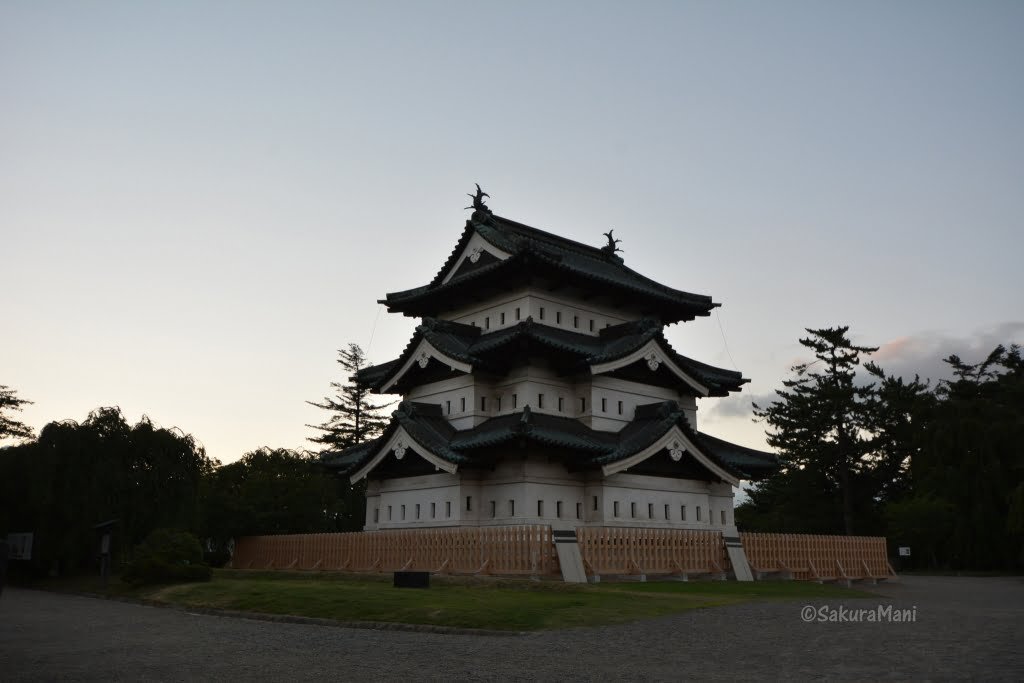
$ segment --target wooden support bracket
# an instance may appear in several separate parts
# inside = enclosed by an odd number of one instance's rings
[[[483,564],[473,573],[476,574],[488,574],[490,573],[488,569],[490,564],[490,558],[484,560]]]

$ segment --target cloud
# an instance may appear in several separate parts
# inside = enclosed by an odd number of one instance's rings
[[[708,419],[741,418],[749,419],[753,418],[753,402],[763,408],[777,399],[777,395],[774,391],[761,394],[742,393],[716,399],[714,403],[706,413],[701,414]]]
[[[871,360],[878,364],[888,374],[902,377],[909,380],[918,375],[923,379],[931,379],[933,385],[941,379],[948,379],[953,377],[948,365],[942,359],[954,354],[970,364],[982,361],[997,345],[1024,344],[1024,322],[1005,322],[979,330],[969,336],[956,337],[934,332],[923,332],[894,339],[881,345],[876,353],[871,356]]]

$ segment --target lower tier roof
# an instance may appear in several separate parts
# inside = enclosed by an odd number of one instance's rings
[[[542,450],[550,455],[555,454],[571,470],[602,470],[606,475],[628,470],[642,474],[658,461],[657,473],[664,476],[682,476],[698,468],[712,477],[735,484],[740,480],[759,480],[779,469],[777,457],[773,454],[743,447],[694,430],[676,401],[669,401],[638,406],[634,420],[619,432],[594,430],[576,419],[533,412],[527,407],[520,411],[492,418],[468,430],[455,430],[443,416],[439,405],[402,401],[381,437],[341,451],[325,454],[323,464],[357,481],[378,468],[390,454],[400,461],[409,449],[438,469],[454,472],[459,469],[490,468],[497,457],[512,450]]]

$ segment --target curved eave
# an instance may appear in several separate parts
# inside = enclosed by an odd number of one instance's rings
[[[394,453],[394,457],[401,459],[407,456],[410,450],[441,470],[454,474],[458,469],[458,465],[438,456],[420,442],[403,426],[398,426],[389,438],[380,440],[384,444],[379,447],[371,459],[350,477],[350,483],[354,484],[364,478],[390,454]]]
[[[422,369],[429,363],[431,359],[435,359],[453,370],[469,374],[473,372],[473,365],[450,356],[437,348],[427,338],[421,338],[419,343],[408,356],[404,363],[396,364],[397,368],[382,379],[375,389],[378,393],[386,393],[400,381],[413,367],[418,366]]]
[[[606,476],[625,471],[649,458],[662,450],[676,450],[679,446],[705,468],[721,480],[734,486],[738,486],[741,478],[736,471],[699,447],[679,426],[675,425],[659,438],[645,448],[630,456],[602,465],[602,473]]]
[[[652,339],[633,351],[615,360],[593,364],[589,367],[593,375],[605,374],[641,361],[645,361],[653,373],[663,364],[671,372],[700,396],[705,397],[709,395],[710,389],[681,368],[659,343],[657,340]]]

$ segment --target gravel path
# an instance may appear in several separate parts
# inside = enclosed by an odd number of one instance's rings
[[[1024,580],[1017,578],[965,578],[911,577],[878,587],[881,598],[813,601],[815,608],[875,609],[879,605],[915,610],[913,623],[804,623],[799,602],[764,602],[692,611],[685,614],[626,625],[502,637],[365,630],[220,617],[89,598],[7,588],[0,599],[0,680],[287,680],[325,678],[355,680],[708,680],[791,679],[872,680],[1024,680]]]

